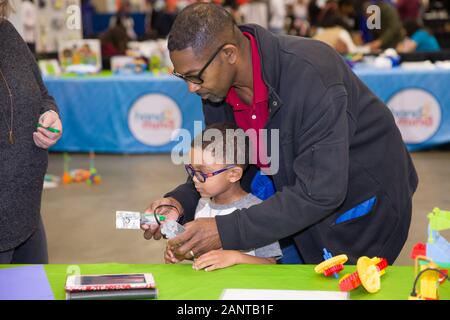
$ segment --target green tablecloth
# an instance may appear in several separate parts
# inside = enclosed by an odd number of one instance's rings
[[[159,292],[159,299],[168,299],[184,300],[197,299],[202,300],[219,299],[224,288],[307,290],[339,291],[338,280],[332,277],[328,278],[314,273],[314,265],[240,265],[220,270],[209,272],[193,270],[190,264],[169,265],[138,265],[116,264],[95,264],[91,265],[79,265],[81,274],[147,273],[153,273]],[[369,294],[361,287],[350,292],[350,299],[407,300],[412,288],[414,275],[414,267],[390,266],[381,279],[381,290],[375,294]],[[56,300],[65,298],[64,286],[68,265],[46,265],[45,269]],[[447,282],[439,287],[440,300],[450,300],[450,286]],[[340,275],[355,271],[355,266],[346,266]],[[8,265],[0,265],[0,268],[15,267]]]

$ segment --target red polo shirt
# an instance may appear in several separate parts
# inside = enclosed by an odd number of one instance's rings
[[[230,88],[225,101],[233,108],[236,124],[245,131],[250,128],[255,129],[257,133],[265,127],[269,115],[268,102],[268,89],[262,77],[261,62],[255,37],[249,33],[245,32],[243,34],[251,41],[252,58],[253,80],[253,101],[251,105],[247,105],[241,100],[233,87]],[[255,151],[258,151],[258,138],[256,142],[254,137],[250,136],[250,140]],[[260,152],[265,155],[265,150],[264,146],[259,146]],[[257,166],[262,167],[259,154],[258,153]]]

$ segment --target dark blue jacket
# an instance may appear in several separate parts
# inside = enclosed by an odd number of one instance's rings
[[[216,217],[223,249],[248,249],[262,246],[292,235],[305,263],[317,263],[322,261],[322,248],[326,247],[334,254],[346,253],[353,264],[361,255],[385,257],[392,264],[400,252],[407,238],[411,216],[411,198],[417,187],[418,179],[414,166],[390,111],[360,80],[333,49],[318,41],[288,36],[275,36],[261,27],[253,25],[246,25],[239,28],[256,36],[260,54],[264,80],[268,86],[270,114],[266,129],[280,129],[280,165],[278,173],[272,176],[277,193],[259,205],[224,216]],[[192,221],[199,196],[192,183],[188,181],[166,195],[176,198],[185,209],[185,221]],[[206,124],[235,120],[232,109],[226,102],[219,106],[204,102],[203,108]],[[247,191],[256,171],[251,169],[245,173],[242,183]],[[361,210],[348,211],[361,204],[370,202],[371,208],[363,215],[357,213]]]

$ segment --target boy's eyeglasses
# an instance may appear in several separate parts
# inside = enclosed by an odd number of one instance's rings
[[[192,177],[194,177],[195,176],[199,182],[204,183],[208,177],[212,177],[221,173],[229,169],[236,167],[236,165],[231,165],[217,171],[209,173],[203,173],[202,171],[196,170],[190,165],[185,165],[186,172]]]
[[[224,48],[223,47],[227,45],[229,43],[225,43],[216,50],[216,51],[201,70],[195,75],[184,75],[174,71],[172,73],[173,75],[191,83],[195,84],[200,85],[204,83],[204,81],[201,77],[203,73],[212,62],[220,51]]]

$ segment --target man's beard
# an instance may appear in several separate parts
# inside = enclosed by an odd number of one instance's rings
[[[206,100],[212,103],[217,104],[223,102],[225,99],[225,97],[220,97],[216,95],[212,94],[207,94],[207,98],[205,99],[198,93],[196,94],[201,97],[203,100]]]
[[[207,100],[213,103],[219,103],[223,102],[225,98],[223,97],[216,96],[214,95],[210,95]]]

